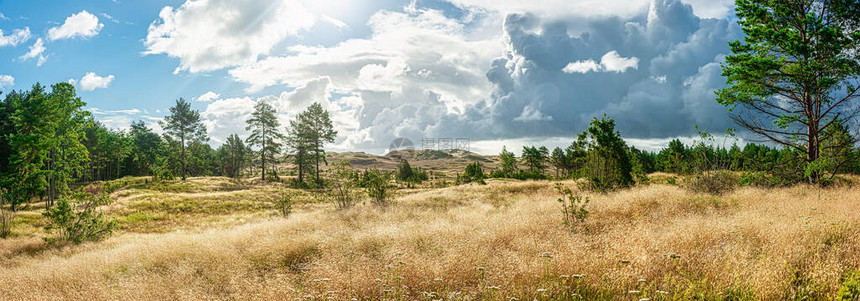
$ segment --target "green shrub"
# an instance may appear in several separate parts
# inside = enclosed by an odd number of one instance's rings
[[[480,162],[475,162],[467,165],[464,174],[457,180],[463,183],[469,183],[474,182],[482,184],[486,184],[484,181],[485,175],[482,169],[482,166]]]
[[[557,201],[562,204],[563,221],[564,225],[574,232],[585,220],[589,212],[585,208],[589,202],[589,198],[578,194],[574,194],[571,189],[567,188],[561,183],[556,183],[556,190],[562,195]]]
[[[288,217],[292,212],[292,195],[288,193],[286,193],[276,202],[276,207],[280,214],[284,217]]]
[[[73,205],[65,198],[59,200],[56,205],[42,214],[50,221],[45,229],[54,233],[57,236],[46,238],[46,241],[50,243],[65,242],[71,242],[77,244],[86,241],[97,241],[109,236],[112,232],[116,224],[114,220],[109,220],[101,213],[96,211],[97,206],[110,202],[106,195],[102,195],[98,197],[78,195],[83,198],[82,202]]]
[[[706,171],[693,177],[686,186],[689,189],[696,192],[701,192],[716,195],[721,195],[725,193],[733,191],[739,181],[737,177],[732,172],[721,170],[719,171]]]
[[[856,269],[858,270],[849,271],[844,275],[841,280],[841,284],[837,293],[835,300],[860,300],[860,269]]]
[[[333,165],[333,168],[329,169],[332,178],[328,184],[328,197],[335,205],[338,209],[345,209],[354,206],[359,196],[359,194],[356,188],[358,183],[355,180],[355,172],[348,161],[344,160]]]
[[[0,238],[6,238],[11,235],[11,231],[15,216],[15,212],[5,210],[0,208]]]
[[[365,172],[362,178],[362,186],[366,188],[367,192],[371,199],[372,203],[378,206],[385,206],[389,204],[391,191],[393,187],[390,182],[390,173],[379,171],[375,166],[373,168]]]
[[[397,180],[410,183],[419,183],[429,179],[428,175],[426,171],[419,168],[412,168],[407,160],[403,159],[398,163],[397,170]]]

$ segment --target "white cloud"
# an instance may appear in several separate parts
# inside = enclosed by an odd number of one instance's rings
[[[579,73],[596,72],[602,69],[598,63],[591,59],[582,61],[571,62],[561,70],[566,73]]]
[[[94,72],[88,72],[79,80],[70,79],[68,83],[75,84],[79,85],[80,89],[86,91],[92,91],[96,89],[103,88],[107,88],[114,79],[114,75],[109,75],[104,77],[96,75]]]
[[[34,44],[29,47],[29,51],[23,55],[19,57],[20,60],[25,61],[30,59],[37,58],[37,66],[41,66],[46,60],[46,58],[43,54],[46,49],[44,46],[43,40],[39,37]]]
[[[518,13],[531,13],[554,19],[576,17],[574,18],[604,16],[633,17],[647,9],[652,2],[662,2],[666,0],[579,0],[575,1],[565,0],[534,0],[530,1],[514,0],[446,0],[457,6],[476,10],[499,12],[503,14]],[[731,12],[734,2],[733,0],[682,0],[683,2],[691,5],[696,15],[703,18],[724,18]]]
[[[448,2],[460,7],[490,11],[496,11],[504,14],[515,13],[533,13],[545,17],[553,18],[574,17],[603,16],[621,16],[630,17],[642,11],[647,8],[648,0],[579,0],[575,1],[565,0],[534,0],[530,1],[514,0],[448,0]]]
[[[14,47],[20,44],[25,42],[30,39],[31,35],[30,29],[27,26],[23,29],[17,29],[13,31],[9,36],[5,35],[1,29],[0,32],[0,47],[10,46]]]
[[[143,54],[166,54],[179,59],[180,63],[175,72],[186,70],[192,72],[209,71],[254,62],[261,56],[268,55],[274,46],[289,36],[295,36],[302,30],[310,28],[315,22],[315,17],[296,0],[247,0],[243,1],[227,0],[210,0],[208,1],[187,1],[180,8],[164,7],[159,14],[159,19],[150,25],[144,42],[146,49]]]
[[[8,16],[7,18],[3,13],[0,13],[0,20],[9,20]]]
[[[617,51],[610,51],[604,55],[601,59],[601,67],[608,72],[623,72],[629,69],[638,69],[639,59],[635,57],[625,58],[620,56]]]
[[[562,71],[566,73],[582,73],[582,74],[590,72],[624,72],[628,69],[638,69],[639,59],[635,57],[625,58],[620,56],[617,51],[610,51],[603,55],[599,64],[595,61],[591,59],[587,60],[572,62],[565,66]]]
[[[105,18],[114,23],[119,23],[119,20],[110,15],[106,13],[101,13],[100,15]]]
[[[334,112],[343,113],[342,126],[335,148],[342,149],[385,149],[395,137],[422,137],[423,133],[447,126],[442,118],[449,113],[463,112],[466,108],[489,98],[492,91],[486,72],[493,59],[505,53],[501,35],[475,38],[460,20],[446,17],[442,11],[416,8],[405,12],[381,11],[373,15],[368,23],[372,31],[369,38],[353,38],[330,47],[293,46],[289,48],[289,55],[268,57],[257,62],[231,69],[229,73],[236,81],[248,84],[250,93],[270,86],[311,87],[325,82],[328,89],[340,95],[349,95],[330,100]]]
[[[212,91],[209,91],[195,98],[197,101],[206,102],[218,99],[221,95]]]
[[[2,88],[6,86],[13,86],[14,84],[14,77],[9,75],[0,75],[0,88]]]
[[[76,38],[74,37],[88,38],[98,35],[99,31],[103,28],[104,24],[100,23],[98,17],[84,10],[66,18],[64,22],[61,26],[50,28],[47,35],[48,39],[52,41],[61,39]]]

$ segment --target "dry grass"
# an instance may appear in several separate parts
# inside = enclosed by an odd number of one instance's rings
[[[254,299],[263,300],[311,297],[315,299],[496,299],[624,299],[791,299],[805,296],[820,300],[836,294],[842,275],[860,265],[860,190],[846,186],[822,190],[807,186],[775,189],[744,188],[719,196],[692,193],[676,186],[654,185],[603,195],[592,195],[586,229],[573,234],[562,226],[558,197],[550,182],[513,182],[491,181],[487,186],[471,185],[422,191],[399,196],[395,205],[384,209],[363,205],[337,212],[328,206],[297,212],[287,219],[271,218],[227,228],[151,234],[126,233],[99,243],[41,251],[31,237],[0,242],[0,299]]]

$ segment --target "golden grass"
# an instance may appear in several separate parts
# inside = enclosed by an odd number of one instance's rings
[[[0,300],[75,299],[252,299],[261,300],[305,298],[324,299],[498,299],[642,299],[789,299],[806,296],[817,300],[835,295],[842,275],[860,266],[860,191],[847,186],[821,190],[808,186],[774,189],[744,188],[719,197],[689,192],[675,186],[652,185],[604,195],[592,194],[586,229],[573,234],[562,225],[560,207],[551,182],[490,181],[489,186],[469,185],[416,192],[399,196],[395,206],[380,209],[366,204],[338,212],[327,206],[301,211],[286,219],[268,218],[233,227],[151,234],[124,233],[99,243],[39,251],[33,239],[18,238],[16,246],[0,239]]]

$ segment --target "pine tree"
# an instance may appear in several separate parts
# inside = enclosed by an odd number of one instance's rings
[[[246,121],[247,125],[246,130],[251,131],[251,134],[246,140],[249,146],[257,146],[260,148],[259,153],[261,162],[262,180],[266,181],[266,167],[267,163],[275,164],[275,159],[274,155],[281,151],[282,143],[281,141],[285,140],[285,136],[279,132],[280,124],[275,115],[276,111],[271,105],[264,101],[259,101],[255,106],[255,110],[252,114],[251,118]]]
[[[181,173],[181,179],[186,181],[187,169],[187,161],[186,150],[189,145],[194,142],[203,142],[209,140],[205,127],[200,119],[200,115],[198,111],[192,110],[190,104],[182,98],[176,101],[175,106],[170,108],[171,114],[167,116],[160,123],[164,130],[167,136],[177,140],[180,149]]]

